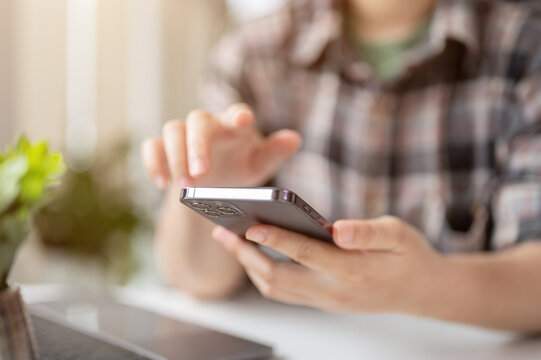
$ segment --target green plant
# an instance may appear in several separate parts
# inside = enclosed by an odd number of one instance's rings
[[[35,214],[33,223],[36,235],[45,246],[65,253],[71,256],[95,260],[100,264],[108,280],[118,284],[125,284],[137,270],[140,264],[135,252],[134,242],[138,234],[142,233],[148,227],[146,213],[134,203],[134,192],[129,178],[126,174],[126,164],[129,146],[125,141],[109,146],[102,152],[108,156],[98,156],[90,169],[78,172],[68,169],[63,178],[62,186],[55,189],[52,199]]]
[[[13,146],[7,148],[5,152],[0,154],[0,285],[0,289],[6,288],[6,280],[17,249],[27,235],[29,219],[35,209],[42,205],[49,194],[50,185],[59,184],[58,180],[66,168],[61,154],[49,152],[47,142],[39,141],[32,144],[25,136],[20,136]]]

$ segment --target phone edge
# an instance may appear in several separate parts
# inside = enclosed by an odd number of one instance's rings
[[[195,193],[190,193],[190,191],[195,189],[202,190],[209,189],[218,190],[248,190],[252,191],[256,190],[272,190],[270,193],[270,197],[264,198],[241,198],[245,201],[277,201],[289,203],[296,207],[298,211],[305,214],[310,220],[323,228],[332,236],[332,223],[323,216],[292,190],[280,188],[272,187],[248,188],[230,188],[224,187],[220,188],[206,187],[185,187],[181,189],[180,198],[180,202],[186,205],[184,200],[187,200],[197,198],[220,200],[226,201],[231,199],[227,197],[216,197],[214,193],[211,197],[209,194],[208,198],[196,196]],[[316,214],[318,218],[322,219],[323,223],[320,223],[313,217],[312,212]],[[309,207],[309,211],[303,210],[305,206]]]

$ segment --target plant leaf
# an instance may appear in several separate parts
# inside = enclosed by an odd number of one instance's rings
[[[45,186],[45,182],[42,176],[38,175],[31,175],[24,176],[20,183],[20,199],[24,202],[29,202],[37,200],[42,194]]]
[[[28,158],[29,164],[29,169],[33,170],[34,169],[39,169],[43,167],[42,162],[46,156],[48,148],[46,143],[43,141],[40,141],[31,146],[30,146],[26,152]]]
[[[20,188],[19,182],[26,172],[28,168],[28,160],[23,156],[17,156],[15,157],[5,159],[0,165],[0,214],[4,211],[14,202],[18,195]]]
[[[24,153],[28,151],[31,146],[30,142],[26,136],[22,135],[20,135],[16,143],[15,150],[15,151],[19,153]]]
[[[64,173],[65,169],[65,164],[61,153],[51,153],[46,156],[42,163],[42,167],[45,172],[49,178],[53,179],[58,177]]]

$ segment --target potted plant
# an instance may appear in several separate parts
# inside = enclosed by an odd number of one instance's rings
[[[49,152],[47,142],[41,141],[32,144],[26,137],[20,136],[12,147],[8,147],[4,153],[0,153],[0,358],[32,359],[37,357],[27,314],[18,287],[8,285],[7,278],[17,250],[19,246],[28,235],[30,218],[35,210],[44,203],[48,196],[49,188],[57,183],[65,167],[61,154]]]

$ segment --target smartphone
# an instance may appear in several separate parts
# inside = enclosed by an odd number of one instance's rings
[[[245,188],[185,187],[181,190],[180,202],[196,212],[217,224],[222,226],[242,237],[249,228],[257,224],[268,224],[273,225],[331,243],[333,243],[332,236],[332,224],[317,212],[299,196],[291,190],[268,187]]]

